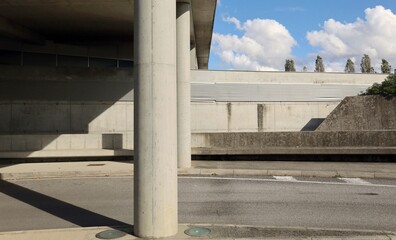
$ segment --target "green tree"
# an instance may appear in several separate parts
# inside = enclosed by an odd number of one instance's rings
[[[350,59],[348,59],[346,63],[345,70],[343,70],[347,73],[355,73],[355,67],[354,62]]]
[[[296,70],[294,64],[294,60],[290,59],[286,59],[285,66],[285,71],[288,72],[295,72]]]
[[[396,96],[396,74],[390,74],[381,84],[377,83],[375,83],[364,92],[361,94],[359,95],[373,95],[392,96]]]
[[[306,66],[304,66],[302,70],[302,72],[307,72],[308,71]]]
[[[315,63],[315,72],[325,72],[325,68],[323,63],[323,59],[318,55],[316,60]]]
[[[361,60],[361,65],[360,63],[361,68],[361,72],[364,73],[374,73],[374,69],[375,68],[371,67],[371,61],[370,57],[366,54],[364,54]]]
[[[389,62],[387,60],[383,59],[382,58],[381,71],[384,74],[390,74],[391,72],[391,65],[389,65]]]

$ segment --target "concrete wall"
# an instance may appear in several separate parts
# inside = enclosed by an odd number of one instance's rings
[[[129,134],[107,133],[91,133],[89,134],[41,134],[29,135],[25,134],[19,135],[0,135],[0,152],[28,152],[44,150],[89,150],[112,149],[133,149],[133,135]]]
[[[0,130],[0,134],[27,134],[50,133],[54,134],[73,133],[119,133],[132,134],[133,110],[133,71],[129,69],[95,68],[7,66],[0,66]],[[382,79],[382,75],[347,74],[283,73],[235,72],[235,78],[231,78],[232,72],[192,71],[192,78],[192,132],[245,132],[314,130],[321,122],[340,102],[334,98],[323,98],[317,101],[313,98],[309,98],[304,101],[289,101],[305,93],[295,91],[285,92],[279,91],[268,95],[270,81],[280,81],[271,85],[281,89],[293,89],[293,85],[298,84],[308,92],[320,92],[320,88],[312,91],[311,87],[321,88],[328,93],[328,89],[332,89],[332,93],[338,93],[339,88],[352,90],[355,95],[368,83]],[[246,86],[256,84],[262,87],[260,91],[246,91],[238,85],[242,81]],[[198,84],[205,84],[207,97],[202,97],[202,89]],[[247,99],[255,92],[263,97],[253,100]],[[334,76],[339,76],[345,82],[334,85],[338,80]],[[360,77],[364,84],[353,85]],[[237,95],[246,100],[240,101],[233,101]],[[220,91],[222,96],[216,95],[216,91]],[[228,84],[227,88],[221,83]],[[294,75],[295,80],[291,79]],[[371,81],[368,76],[372,77]]]
[[[352,154],[360,155],[365,154],[396,154],[396,131],[348,131],[316,132],[286,132],[282,133],[278,132],[266,133],[203,133],[193,135],[192,145],[194,149],[194,154],[212,155],[213,154],[227,155],[228,154],[232,155],[261,154],[281,154],[285,155],[290,154]]]
[[[0,134],[54,134],[109,133],[133,133],[133,102],[85,102],[63,101],[58,102],[38,101],[0,101]],[[192,132],[250,132],[314,130],[337,104],[332,102],[324,103],[300,102],[301,103],[287,102],[233,103],[192,103]]]
[[[99,68],[61,67],[41,67],[25,66],[21,67],[11,66],[0,66],[0,101],[23,101],[26,103],[39,101],[52,102],[56,103],[62,101],[87,102],[96,102],[109,101],[114,102],[133,99],[133,72],[131,69]]]
[[[230,71],[210,71],[201,70],[197,71],[193,71],[193,78],[192,87],[194,90],[192,95],[193,101],[242,102],[269,102],[273,101],[292,102],[327,102],[332,101],[339,102],[346,96],[355,96],[359,93],[365,90],[375,82],[381,82],[388,76],[381,74],[356,74],[334,73],[271,72],[252,72]]]
[[[375,82],[381,82],[388,76],[385,74],[365,74],[355,73],[351,74],[341,73],[323,73],[301,72],[266,72],[244,71],[223,71],[199,70],[194,72],[193,75],[194,82],[207,83],[250,83],[272,83],[285,84],[289,83],[310,84],[335,84],[348,85],[352,84],[361,85],[370,85]]]
[[[289,131],[314,130],[321,122],[338,104],[338,102],[208,102],[192,103],[192,132],[264,132],[275,131]]]
[[[319,131],[342,131],[365,130],[396,130],[396,97],[388,98],[380,96],[357,96],[355,97],[347,97],[338,105],[317,129]]]
[[[217,155],[276,154],[286,155],[289,154],[328,154],[332,155],[337,154],[349,154],[360,155],[364,154],[381,155],[396,155],[396,131],[343,131],[321,132],[315,131],[313,132],[277,132],[255,133],[198,133],[192,134],[192,148],[193,154],[200,155]],[[46,157],[48,155],[54,157],[54,150],[61,151],[73,150],[78,152],[74,156],[72,151],[67,156],[73,156],[78,157],[79,150],[90,151],[96,151],[97,157],[104,153],[99,150],[133,149],[133,137],[129,135],[119,134],[72,134],[50,135],[46,134],[30,135],[0,135],[0,158],[4,157],[21,156],[11,154],[17,152],[23,152],[25,157],[34,156]],[[44,153],[35,156],[34,152],[42,150],[50,152]],[[133,153],[128,151],[121,154],[129,156]]]
[[[0,66],[0,141],[0,152],[12,151],[65,150],[72,149],[133,149],[133,69],[51,67],[32,67]],[[247,132],[276,132],[295,131],[295,133],[266,133],[255,139],[257,145],[270,147],[276,141],[277,146],[289,147],[294,146],[302,147],[309,143],[320,148],[326,141],[331,146],[342,146],[342,140],[351,141],[352,145],[361,139],[384,138],[388,141],[395,141],[393,133],[379,133],[375,135],[355,133],[339,133],[331,140],[327,141],[325,136],[298,134],[302,130],[314,130],[340,102],[335,98],[325,98],[318,100],[311,98],[304,101],[287,101],[292,96],[299,96],[296,91],[284,92],[280,91],[271,95],[271,101],[233,101],[234,96],[248,97],[251,92],[234,86],[254,84],[261,86],[264,92],[269,85],[293,89],[293,85],[300,84],[308,91],[312,91],[310,87],[315,86],[317,92],[321,89],[331,89],[334,94],[339,88],[353,90],[355,96],[362,87],[370,86],[372,82],[382,79],[382,75],[345,74],[267,73],[235,72],[234,79],[231,72],[192,71],[193,90],[192,115],[193,146],[196,154],[200,154],[200,149],[208,148],[220,150],[222,145],[217,145],[219,140],[226,144],[235,140],[241,146],[251,145],[252,137]],[[201,98],[202,88],[196,88],[200,83],[209,87],[206,93],[211,100],[205,97]],[[234,85],[229,88],[222,88],[222,83]],[[217,98],[215,92],[220,90],[222,98]],[[374,113],[386,115],[389,111],[383,108],[382,113]],[[228,152],[232,151],[233,146],[226,145]],[[260,100],[267,99],[266,92]],[[339,82],[337,76],[346,82]],[[387,109],[393,109],[393,102]],[[246,132],[236,136],[236,132]],[[384,144],[378,141],[375,146]],[[389,126],[395,123],[389,120]],[[358,83],[359,77],[363,83]],[[274,138],[270,143],[268,138]],[[220,140],[222,135],[225,140]]]

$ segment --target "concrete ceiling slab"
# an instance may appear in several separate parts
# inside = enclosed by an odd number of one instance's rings
[[[45,37],[47,40],[51,40],[59,42],[91,42],[112,41],[133,42],[134,8],[134,0],[0,0],[0,17],[6,20]],[[193,17],[195,42],[197,47],[197,54],[200,68],[207,68],[216,6],[217,0],[191,0]]]

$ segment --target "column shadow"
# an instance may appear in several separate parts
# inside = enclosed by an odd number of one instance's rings
[[[125,229],[133,229],[133,226],[124,222],[102,215],[66,202],[46,195],[4,180],[0,180],[0,192],[20,201],[46,212],[52,215],[65,220],[81,227],[109,226],[121,231],[125,231]],[[127,233],[130,234],[129,230]]]

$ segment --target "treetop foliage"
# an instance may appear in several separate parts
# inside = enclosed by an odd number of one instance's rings
[[[321,58],[318,54],[316,61],[315,62],[315,72],[325,72],[325,69],[322,57]]]
[[[346,63],[345,70],[343,70],[347,73],[355,73],[355,69],[354,62],[350,59],[348,59]]]
[[[294,63],[294,60],[290,59],[286,59],[285,66],[285,71],[288,72],[294,72],[296,71]]]
[[[360,63],[361,68],[361,72],[364,73],[374,73],[374,69],[375,68],[371,67],[371,61],[370,57],[366,54],[364,54],[361,60],[361,65]]]
[[[383,59],[382,58],[381,71],[384,74],[390,74],[391,72],[391,66],[387,60]]]

